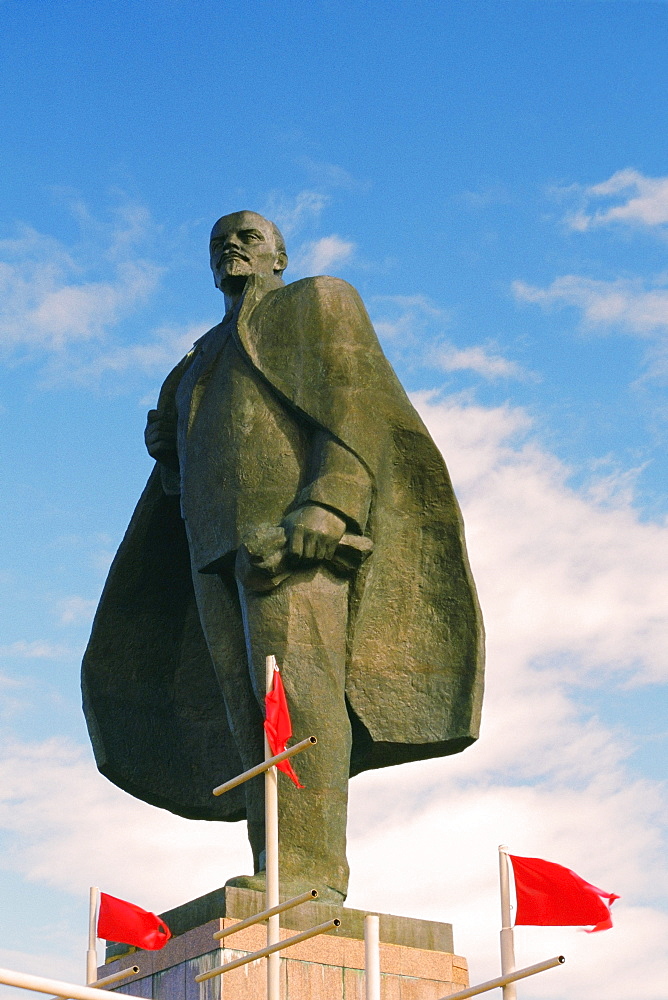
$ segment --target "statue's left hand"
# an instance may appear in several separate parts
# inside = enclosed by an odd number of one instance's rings
[[[287,534],[289,554],[293,560],[318,561],[331,559],[346,529],[346,521],[332,511],[314,504],[310,504],[288,514],[281,523]]]

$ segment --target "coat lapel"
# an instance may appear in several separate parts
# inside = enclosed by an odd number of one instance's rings
[[[251,316],[262,299],[268,292],[286,286],[281,277],[274,275],[251,275],[248,280],[240,310],[237,319],[236,330],[238,339],[243,349],[255,367],[261,369],[254,340],[251,334],[250,323]]]

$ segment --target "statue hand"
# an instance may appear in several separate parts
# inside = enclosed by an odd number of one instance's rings
[[[288,537],[288,553],[293,560],[318,561],[331,559],[346,529],[346,521],[330,510],[316,505],[307,505],[287,515],[282,523]]]
[[[151,457],[172,469],[178,471],[178,460],[176,446],[176,420],[157,410],[153,409],[148,412],[147,424],[144,435],[146,447]]]

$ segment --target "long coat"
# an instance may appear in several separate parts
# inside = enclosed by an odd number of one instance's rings
[[[329,276],[287,284],[250,279],[237,322],[238,347],[296,418],[326,430],[360,458],[372,478],[372,503],[365,532],[374,542],[373,552],[353,579],[348,630],[347,694],[353,729],[352,772],[460,752],[477,739],[482,695],[483,625],[465,549],[462,519],[444,461],[384,356],[359,295],[349,284]],[[242,770],[195,606],[188,547],[178,497],[164,493],[158,468],[152,474],[114,561],[96,615],[82,671],[84,709],[99,769],[111,780],[135,796],[189,818],[239,820],[245,815],[241,789],[213,799],[211,788]],[[188,362],[184,360],[167,381],[159,406],[166,404]]]

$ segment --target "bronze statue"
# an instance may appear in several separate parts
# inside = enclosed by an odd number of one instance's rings
[[[483,627],[465,550],[461,516],[443,459],[386,360],[358,293],[342,279],[316,276],[285,285],[281,277],[288,258],[277,226],[251,211],[221,217],[210,234],[211,269],[228,308],[224,320],[200,339],[166,379],[156,409],[149,412],[145,443],[156,464],[109,574],[83,664],[84,707],[99,770],[130,794],[189,818],[247,821],[256,873],[230,880],[232,884],[264,889],[263,779],[258,778],[216,800],[211,788],[263,759],[264,656],[275,653],[282,671],[296,738],[317,735],[319,745],[295,761],[304,791],[281,777],[279,791],[281,890],[287,896],[315,886],[323,898],[343,902],[349,881],[345,845],[348,777],[363,770],[460,752],[477,738],[482,691]]]

